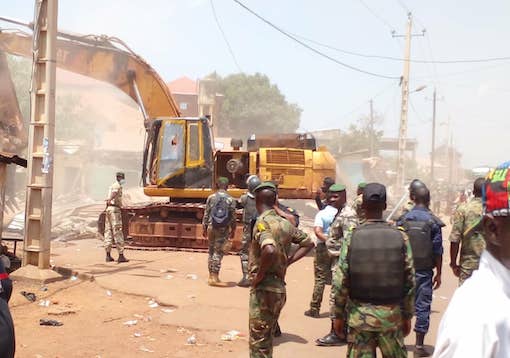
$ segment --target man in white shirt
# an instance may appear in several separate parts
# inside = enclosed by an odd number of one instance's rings
[[[456,291],[441,321],[434,356],[436,358],[462,358],[466,357],[487,358],[510,358],[510,191],[510,161],[499,166],[488,175],[484,188],[484,215],[482,222],[487,246],[480,259],[479,269]]]
[[[345,186],[340,184],[332,184],[328,190],[327,195],[327,199],[328,205],[323,209],[317,213],[314,223],[314,231],[317,238],[317,243],[315,248],[314,267],[314,285],[312,297],[310,304],[310,309],[304,312],[304,315],[315,318],[319,318],[320,307],[322,302],[325,285],[331,285],[331,267],[333,258],[328,253],[326,246],[326,241],[328,237],[330,227],[339,209],[344,206],[346,199],[346,195]]]

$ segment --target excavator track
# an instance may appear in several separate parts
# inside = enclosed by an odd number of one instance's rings
[[[126,245],[129,249],[198,252],[208,252],[209,244],[208,239],[202,236],[202,220],[205,208],[205,204],[201,202],[192,203],[188,202],[166,202],[164,203],[153,203],[145,205],[122,207],[122,213],[124,228],[124,235],[128,238]],[[230,252],[235,253],[239,251],[241,245],[242,229],[241,217],[242,213],[239,209],[236,213],[238,224]],[[104,234],[104,219],[100,219],[98,225],[99,232]]]

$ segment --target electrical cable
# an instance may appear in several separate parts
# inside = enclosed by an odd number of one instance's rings
[[[341,61],[322,52],[300,40],[296,37],[277,26],[254,11],[249,8],[240,1],[238,0],[232,0],[235,2],[247,11],[259,19],[285,36],[318,55],[331,61],[339,65],[357,72],[363,73],[369,75],[376,77],[388,79],[400,79],[400,76],[389,76],[376,73],[368,71],[352,66]]]
[[[222,35],[224,41],[237,68],[241,73],[243,72],[239,64],[231,46],[221,25],[219,21],[219,19],[217,15],[213,0],[210,0],[212,11],[216,24]]]
[[[388,22],[376,12],[367,5],[363,0],[359,0],[360,3],[376,18],[380,21],[386,26],[393,32],[395,32],[396,31],[394,27],[390,26],[392,25]]]

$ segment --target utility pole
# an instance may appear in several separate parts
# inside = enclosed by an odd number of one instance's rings
[[[33,37],[33,59],[31,91],[31,107],[29,133],[28,158],[25,221],[23,266],[33,265],[41,269],[49,269],[52,204],[54,138],[55,118],[56,61],[56,43],[58,4],[58,0],[35,0],[35,7]]]
[[[412,14],[408,12],[408,19],[406,35],[399,35],[393,34],[393,37],[405,37],[405,42],[404,65],[403,74],[401,78],[402,96],[400,122],[399,132],[398,151],[397,178],[396,179],[396,192],[399,193],[403,190],[405,178],[405,157],[407,132],[408,112],[409,88],[410,61],[411,43],[411,38],[414,36],[424,36],[424,30],[422,34],[412,35]]]
[[[433,99],[433,108],[432,125],[432,129],[431,150],[431,160],[430,175],[430,179],[432,185],[434,180],[435,160],[435,143],[436,121],[436,99],[437,101],[436,93],[436,89],[434,86]]]
[[[371,98],[369,102],[370,104],[370,115],[369,134],[369,151],[370,157],[374,157],[374,122],[373,105],[373,101]]]

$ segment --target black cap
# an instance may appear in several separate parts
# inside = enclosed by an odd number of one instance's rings
[[[386,204],[386,190],[385,186],[379,183],[370,183],[365,186],[363,193],[363,203],[378,204],[378,203],[382,204]]]

